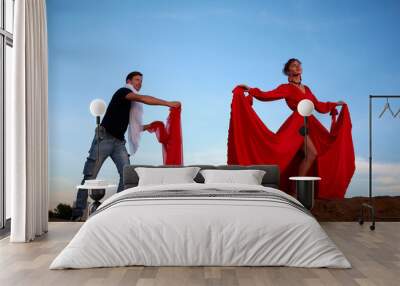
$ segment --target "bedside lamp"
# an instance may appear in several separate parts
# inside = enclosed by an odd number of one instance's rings
[[[100,117],[103,116],[106,110],[106,103],[101,99],[94,99],[90,104],[90,112],[96,119],[96,126],[97,124],[96,130],[97,150],[96,162],[100,159],[99,149],[99,133],[100,121]],[[98,207],[101,203],[100,200],[104,197],[107,185],[103,182],[101,187],[100,182],[96,182],[100,185],[96,186],[96,185],[90,187],[89,192],[90,197],[94,200],[89,209],[89,214],[95,212]],[[81,187],[83,186],[78,186]]]
[[[98,143],[99,141],[99,133],[100,117],[105,114],[106,108],[106,103],[101,99],[94,99],[90,104],[90,112],[95,118],[96,116],[96,126],[97,124],[96,133],[96,139]],[[100,159],[99,158],[99,144],[97,144],[97,156],[96,160]]]
[[[105,113],[106,109],[106,104],[104,100],[100,99],[94,99],[90,104],[90,111],[93,116],[98,117],[102,116]]]
[[[308,99],[303,99],[298,103],[297,110],[300,115],[304,117],[304,125],[301,129],[300,132],[305,138],[304,137],[305,142],[304,147],[305,158],[307,159],[307,137],[308,133],[307,124],[307,118],[313,113],[314,109],[314,105],[312,101]]]
[[[314,182],[322,179],[320,177],[300,176],[296,176],[288,178],[296,182],[296,196],[299,201],[309,210],[313,209],[314,203]],[[313,113],[314,109],[314,105],[312,101],[308,99],[304,99],[299,102],[297,106],[297,110],[300,115],[304,117],[304,125],[299,129],[300,134],[304,136],[304,148],[305,158],[307,161],[307,143],[308,129],[307,125],[308,117]]]

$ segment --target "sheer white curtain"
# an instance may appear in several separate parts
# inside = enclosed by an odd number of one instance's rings
[[[15,2],[14,43],[14,56],[15,62],[13,80],[13,93],[9,99],[9,108],[6,112],[6,134],[8,138],[6,144],[7,155],[6,163],[9,170],[8,175],[9,184],[7,184],[11,189],[11,233],[10,242],[26,242],[30,241],[46,232],[48,228],[48,127],[48,82],[47,37],[46,8],[44,0],[19,0]]]

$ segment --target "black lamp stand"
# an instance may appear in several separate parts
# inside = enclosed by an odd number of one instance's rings
[[[303,137],[304,135],[304,154],[306,161],[307,159],[307,145],[308,129],[308,117],[306,116],[304,116],[304,126],[301,127],[299,131],[299,132]]]
[[[90,189],[89,191],[89,195],[90,197],[93,201],[90,206],[89,209],[89,215],[96,211],[96,210],[100,205],[101,204],[100,200],[104,197],[106,189]],[[96,126],[97,124],[96,131],[96,140],[97,150],[96,165],[99,161],[100,157],[100,150],[99,146],[100,144],[99,137],[100,120],[100,116],[96,116]]]

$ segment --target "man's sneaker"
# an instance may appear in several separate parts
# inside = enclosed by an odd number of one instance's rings
[[[83,210],[82,209],[74,208],[73,207],[72,212],[71,221],[82,221],[83,214]]]

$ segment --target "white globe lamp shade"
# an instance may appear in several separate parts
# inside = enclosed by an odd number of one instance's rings
[[[92,101],[91,100],[90,107],[90,111],[93,116],[95,116],[95,117],[104,115],[104,114],[106,110],[106,104],[104,100],[100,99],[96,99]]]
[[[314,109],[314,105],[312,101],[308,99],[303,99],[298,103],[297,110],[299,113],[301,115],[305,117],[309,116],[313,113]]]

